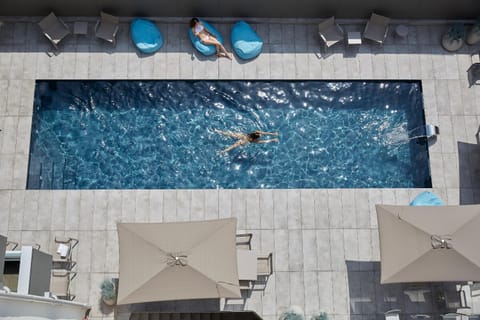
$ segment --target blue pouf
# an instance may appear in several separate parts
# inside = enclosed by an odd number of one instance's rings
[[[189,29],[189,36],[193,46],[202,54],[206,56],[208,56],[212,55],[216,53],[216,49],[214,45],[206,45],[202,43],[198,37],[195,37],[190,27]],[[204,27],[205,27],[207,31],[214,35],[217,39],[222,45],[224,44],[223,39],[219,32],[212,26],[207,22],[200,19],[199,20]]]
[[[163,39],[162,35],[160,31],[154,23],[148,20],[142,19],[136,19],[132,21],[130,28],[132,41],[140,52],[149,54],[158,51],[162,47],[163,43]]]
[[[231,33],[231,40],[232,46],[234,50],[239,57],[243,59],[250,59],[254,58],[260,54],[262,50],[263,45],[263,41],[251,27],[249,24],[244,21],[238,21],[234,26]]]
[[[443,202],[438,196],[431,192],[423,192],[416,196],[415,198],[410,204],[410,206],[443,206],[444,204]]]

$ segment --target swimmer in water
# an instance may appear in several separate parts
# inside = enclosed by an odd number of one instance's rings
[[[224,154],[240,146],[245,145],[249,143],[262,143],[279,142],[278,138],[262,140],[259,139],[264,135],[278,136],[278,132],[268,133],[270,132],[255,131],[247,134],[243,133],[238,133],[227,131],[223,131],[215,129],[214,131],[217,133],[234,138],[239,139],[235,143],[223,150],[218,153]]]

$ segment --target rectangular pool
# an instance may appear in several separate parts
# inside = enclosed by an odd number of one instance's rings
[[[431,188],[428,148],[424,127],[425,123],[421,85],[419,81],[132,81],[42,81],[36,82],[27,185],[27,189],[188,189],[238,188]],[[278,132],[278,142],[246,144],[223,154],[218,153],[237,141],[233,138],[219,134],[215,130],[248,133],[253,131]]]

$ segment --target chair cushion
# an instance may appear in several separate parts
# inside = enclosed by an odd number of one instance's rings
[[[157,51],[162,47],[163,43],[163,39],[162,35],[160,31],[154,23],[148,20],[142,19],[136,19],[132,21],[130,28],[132,41],[140,52],[145,53],[153,53]]]
[[[243,59],[250,59],[254,58],[260,54],[262,50],[263,45],[263,41],[251,27],[249,24],[244,21],[238,21],[234,26],[231,32],[231,40],[232,46],[234,50],[239,57]]]
[[[195,37],[191,29],[190,27],[188,33],[193,46],[202,54],[206,56],[208,56],[212,55],[216,53],[216,50],[214,45],[206,45],[202,43],[198,37]],[[207,22],[203,20],[199,19],[199,20],[206,29],[217,38],[217,39],[222,45],[224,44],[223,39],[219,32],[212,26]]]
[[[443,201],[436,195],[434,193],[430,192],[423,192],[416,196],[415,198],[410,204],[410,206],[440,206],[444,205]]]

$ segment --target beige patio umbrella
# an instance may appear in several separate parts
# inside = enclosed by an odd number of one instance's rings
[[[376,205],[380,242],[381,268],[381,283],[416,282],[455,281],[480,281],[480,205],[450,206],[406,206]]]
[[[118,304],[125,304],[158,301],[229,297],[240,297],[235,237],[236,233],[236,218],[194,222],[162,223],[117,223],[119,239],[119,279]]]

